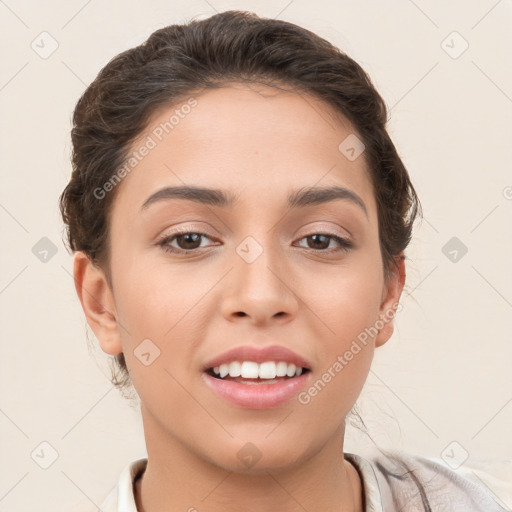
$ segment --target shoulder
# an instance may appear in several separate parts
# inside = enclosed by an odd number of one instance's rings
[[[375,472],[383,498],[383,503],[390,503],[383,511],[394,510],[398,507],[404,511],[428,511],[433,510],[451,512],[505,512],[512,506],[512,459],[494,460],[468,460],[459,467],[452,463],[452,467],[443,460],[395,450],[386,455],[382,453],[374,454],[369,460]]]

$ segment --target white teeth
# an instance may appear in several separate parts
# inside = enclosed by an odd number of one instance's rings
[[[229,376],[232,377],[239,377],[241,374],[241,363],[236,361],[229,364]]]
[[[219,368],[220,376],[222,378],[224,378],[229,372],[229,366],[226,364],[221,364]]]
[[[287,375],[288,377],[292,377],[295,376],[296,368],[295,364],[291,363],[293,364],[288,365],[287,370]]]
[[[213,368],[213,373],[223,379],[228,375],[233,378],[240,377],[247,379],[267,379],[271,380],[277,377],[291,377],[300,376],[303,372],[303,367],[298,367],[292,363],[268,361],[260,364],[250,361],[232,361],[234,362],[222,364]]]
[[[264,362],[259,365],[259,378],[266,379],[274,379],[276,376],[276,364],[273,362]]]
[[[259,372],[259,367],[258,363],[254,362],[250,362],[244,361],[241,366],[241,377],[246,378],[258,378]]]
[[[278,377],[282,377],[286,376],[287,372],[287,366],[288,366],[286,362],[278,362],[276,366],[276,376]]]

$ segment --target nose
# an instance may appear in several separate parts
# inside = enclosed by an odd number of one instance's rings
[[[230,321],[244,321],[260,327],[273,322],[287,323],[296,316],[299,305],[299,300],[293,286],[294,278],[279,250],[272,251],[264,249],[253,261],[249,254],[257,249],[253,243],[240,248],[234,256],[234,267],[227,277],[228,281],[222,299],[222,315]],[[248,250],[244,254],[244,248]]]

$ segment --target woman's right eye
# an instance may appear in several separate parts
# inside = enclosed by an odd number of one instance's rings
[[[211,238],[204,233],[187,231],[183,231],[167,236],[158,242],[158,245],[161,246],[164,251],[172,253],[185,253],[194,251],[202,246],[197,244],[199,240],[200,243],[201,237]],[[176,247],[169,244],[176,241],[178,245],[182,245],[186,247]]]

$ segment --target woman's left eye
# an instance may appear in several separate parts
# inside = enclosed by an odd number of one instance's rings
[[[200,232],[182,232],[163,238],[158,244],[164,251],[174,253],[190,253],[201,247],[201,239],[204,238],[212,239],[207,235]],[[351,242],[338,236],[325,233],[315,233],[299,239],[317,244],[317,247],[305,247],[316,252],[334,252],[328,249],[332,241],[336,242],[340,247],[334,251],[347,251],[354,246]],[[178,247],[171,245],[174,242],[178,243]]]
[[[344,238],[329,234],[325,233],[317,233],[306,236],[300,240],[312,241],[314,245],[315,243],[326,247],[321,247],[320,250],[328,252],[343,251],[347,251],[353,247],[353,244],[348,240]],[[329,246],[331,241],[335,241],[340,247],[336,250],[332,251],[333,250],[326,251]],[[324,245],[327,239],[327,246]],[[314,247],[311,249],[316,250]],[[307,247],[308,249],[311,247]]]

